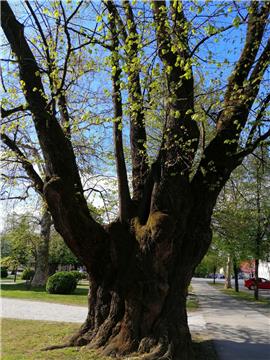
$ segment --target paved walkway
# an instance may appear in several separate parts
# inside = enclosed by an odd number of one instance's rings
[[[242,300],[237,300],[228,295],[222,293],[218,290],[203,282],[196,280],[192,280],[192,286],[194,291],[198,296],[201,309],[199,312],[203,317],[208,334],[214,340],[214,344],[220,360],[270,360],[270,318],[257,310],[256,303],[254,305]],[[269,312],[269,308],[263,307],[265,313]]]
[[[87,307],[65,305],[53,303],[32,301],[26,300],[22,300],[10,298],[0,298],[1,306],[1,316],[4,318],[11,318],[35,320],[53,321],[66,322],[83,323],[85,321],[87,314]],[[205,322],[201,313],[194,312],[189,315],[189,325],[191,330],[201,331],[205,329]]]
[[[87,307],[67,305],[58,304],[54,303],[31,301],[27,300],[23,300],[8,298],[1,298],[1,310],[2,317],[7,318],[27,319],[32,320],[54,321],[61,322],[66,322],[83,323],[86,318],[87,314]]]

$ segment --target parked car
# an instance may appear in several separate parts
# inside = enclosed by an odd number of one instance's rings
[[[262,278],[258,278],[258,288],[261,289],[270,289],[270,281],[266,279]],[[249,290],[253,290],[255,286],[255,278],[251,278],[244,281],[245,288],[246,286]]]
[[[220,279],[225,279],[225,278],[224,274],[217,274],[217,278]]]

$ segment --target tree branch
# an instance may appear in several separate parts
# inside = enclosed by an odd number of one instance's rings
[[[224,100],[223,109],[220,113],[217,123],[217,134],[206,148],[196,174],[193,179],[193,183],[207,184],[206,193],[214,194],[218,193],[234,168],[239,165],[239,160],[241,156],[236,156],[241,132],[246,124],[250,110],[258,91],[262,78],[263,71],[265,71],[269,57],[269,42],[259,58],[251,74],[255,74],[260,73],[259,79],[256,79],[257,83],[252,86],[252,75],[248,80],[248,75],[253,66],[261,44],[270,9],[270,2],[266,2],[260,7],[260,2],[253,1],[251,4],[244,48],[233,72],[228,81],[228,85]],[[243,157],[254,150],[259,143],[268,137],[268,131],[261,138],[256,141],[241,153]]]
[[[63,132],[54,114],[49,111],[44,89],[38,69],[36,60],[24,36],[23,25],[17,21],[7,1],[1,3],[1,11],[2,27],[12,49],[18,59],[21,83],[23,84],[24,92],[25,96],[30,108],[40,145],[45,159],[47,180],[43,188],[43,192],[52,214],[57,231],[60,232],[68,245],[73,251],[84,263],[91,274],[95,273],[96,277],[102,275],[97,273],[101,267],[106,267],[107,251],[107,236],[102,226],[95,221],[91,216],[85,199],[83,195],[83,190],[78,169],[75,158],[74,152],[70,142]],[[80,228],[76,225],[80,223]]]
[[[1,139],[7,147],[15,153],[19,159],[24,169],[28,176],[32,181],[34,185],[34,187],[39,194],[43,195],[43,188],[44,184],[42,180],[36,171],[35,171],[33,166],[19,148],[17,144],[13,141],[5,134],[1,132]]]
[[[258,93],[260,84],[264,73],[270,63],[270,37],[262,53],[257,61],[255,66],[251,74],[249,79],[250,87],[250,95],[249,106],[251,107]],[[269,7],[270,8],[270,4]],[[270,13],[270,9],[269,10]]]
[[[228,88],[224,98],[227,100],[231,98],[231,93],[235,86],[241,86],[246,79],[253,65],[259,49],[260,47],[263,35],[270,9],[270,2],[265,2],[262,6],[261,12],[259,9],[260,2],[252,1],[250,7],[245,44],[240,57],[236,65],[234,70],[231,75],[228,82]]]
[[[119,217],[121,221],[125,221],[129,218],[131,201],[129,189],[124,153],[123,147],[122,132],[122,122],[123,118],[122,101],[120,85],[121,77],[121,70],[119,60],[119,41],[117,36],[117,32],[115,20],[114,15],[109,18],[109,26],[112,38],[111,41],[112,52],[111,56],[112,62],[112,75],[113,93],[112,95],[114,111],[114,121],[113,125],[114,141],[115,157],[117,173],[118,185],[119,209]]]
[[[46,56],[48,67],[48,74],[50,86],[50,88],[52,95],[52,103],[53,111],[55,111],[55,106],[54,91],[54,87],[53,80],[51,75],[54,69],[54,67],[53,62],[51,57],[49,48],[48,43],[37,16],[30,3],[28,2],[30,1],[26,1],[26,5],[28,8],[30,12],[33,17],[40,34],[42,39]]]
[[[16,108],[5,110],[1,105],[1,117],[2,119],[7,117],[17,112],[24,111],[28,110],[30,108],[26,105],[22,105],[15,107]]]
[[[164,129],[163,136],[163,144],[161,150],[161,163],[164,173],[188,177],[192,167],[192,163],[197,149],[200,134],[197,123],[193,120],[191,116],[194,112],[194,83],[192,69],[189,56],[186,20],[182,8],[181,2],[177,1],[172,3],[176,31],[178,36],[177,41],[173,39],[169,22],[167,15],[166,1],[152,1],[153,14],[154,18],[156,35],[157,39],[159,56],[163,63],[167,79],[167,84],[169,95],[168,109],[169,113]]]
[[[194,47],[191,51],[190,53],[190,57],[192,57],[201,45],[214,36],[222,33],[234,27],[234,25],[229,25],[226,27],[222,28],[215,31],[209,35],[200,40]]]
[[[249,143],[245,148],[245,149],[235,154],[233,158],[238,160],[241,162],[244,158],[246,156],[250,154],[262,143],[270,137],[270,129],[267,131],[256,139],[256,140],[253,141],[253,143]]]
[[[257,129],[260,124],[264,113],[270,101],[270,92],[266,98],[261,102],[261,106],[260,110],[257,115],[253,125],[250,131],[246,142],[246,146],[248,146],[253,140],[253,138]]]
[[[128,34],[125,38],[125,47],[127,56],[128,76],[128,85],[130,105],[129,107],[130,111],[130,137],[131,147],[132,171],[133,199],[137,201],[142,199],[146,174],[149,170],[148,163],[148,158],[146,148],[147,139],[145,127],[145,121],[143,101],[140,80],[140,72],[141,68],[138,53],[138,46],[141,41],[137,30],[132,8],[129,1],[123,1],[123,4],[127,21]],[[117,15],[117,19],[121,18]]]

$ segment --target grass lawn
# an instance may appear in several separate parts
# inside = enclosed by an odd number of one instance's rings
[[[194,311],[198,309],[199,305],[198,299],[196,295],[192,293],[189,293],[187,300],[187,310],[190,311]]]
[[[79,327],[75,324],[25,320],[2,319],[2,360],[36,360],[40,359],[47,360],[52,360],[56,359],[61,360],[65,360],[69,359],[76,360],[102,360],[106,358],[99,356],[92,351],[87,350],[84,348],[70,348],[47,351],[41,351],[41,349],[47,346],[64,343],[64,339],[76,331]]]
[[[88,286],[87,282],[83,282],[78,285],[74,293],[66,295],[54,294],[50,294],[46,292],[44,288],[33,288],[32,286],[30,290],[28,290],[24,281],[19,283],[9,284],[1,283],[1,296],[5,297],[30,300],[51,302],[72,305],[87,306],[87,300]]]
[[[232,296],[236,298],[237,299],[242,300],[240,299],[246,300],[252,302],[263,304],[270,305],[270,301],[266,299],[255,300],[253,292],[249,293],[239,290],[241,291],[237,292],[232,288],[233,289],[224,289],[224,284],[219,283],[215,283],[209,282],[208,284],[217,288],[224,293]]]
[[[94,350],[88,350],[84,347],[78,348],[69,348],[46,351],[39,350],[47,346],[64,343],[64,339],[69,336],[78,329],[78,325],[74,324],[49,322],[26,320],[2,319],[2,360],[37,360],[41,359],[46,360],[107,360],[112,359],[100,356]],[[200,334],[195,334],[193,338],[194,342],[194,349],[196,356],[196,360],[217,360],[217,358],[211,342]]]

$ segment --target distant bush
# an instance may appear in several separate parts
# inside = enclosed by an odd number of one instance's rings
[[[79,271],[75,270],[71,271],[70,272],[75,278],[77,282],[77,283],[81,280],[86,278],[85,274]]]
[[[77,281],[75,277],[72,273],[73,272],[68,272],[62,271],[64,272],[58,272],[48,278],[46,286],[46,290],[48,293],[55,294],[71,294],[75,290],[77,285]]]
[[[8,271],[6,267],[1,267],[0,272],[1,270],[1,278],[7,278],[8,274]]]
[[[24,280],[30,280],[34,277],[35,271],[31,269],[27,268],[25,269],[24,270],[21,275],[21,279]]]

